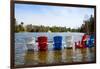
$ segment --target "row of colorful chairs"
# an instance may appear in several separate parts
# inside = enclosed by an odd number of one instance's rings
[[[74,45],[76,49],[77,48],[85,48],[89,47],[90,48],[94,46],[94,35],[92,34],[93,35],[88,35],[84,34],[82,37],[81,41],[76,42],[75,41],[75,46],[74,43],[73,43],[70,43],[74,41],[70,40],[73,38],[71,36],[67,36],[66,41],[67,48],[68,47],[73,47],[73,46]],[[45,36],[39,36],[37,39],[38,44],[38,48],[40,51],[45,50],[47,50],[48,42],[48,38]],[[53,49],[56,50],[61,50],[62,48],[62,43],[63,45],[62,40],[62,36],[54,36],[53,39]],[[73,44],[73,45],[70,45],[72,44]]]

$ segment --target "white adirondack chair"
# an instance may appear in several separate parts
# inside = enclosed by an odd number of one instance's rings
[[[73,37],[71,35],[67,35],[65,39],[67,49],[69,46],[70,48],[73,47]]]
[[[27,37],[25,41],[26,41],[26,43],[28,50],[34,50],[35,44],[35,38],[33,37]]]

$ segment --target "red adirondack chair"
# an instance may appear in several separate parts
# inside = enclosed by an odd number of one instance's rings
[[[47,50],[47,44],[48,40],[46,36],[41,36],[39,37],[38,38],[38,45],[39,51],[43,51]]]
[[[85,34],[82,36],[82,40],[81,41],[75,42],[75,47],[78,48],[86,48],[86,42],[88,37],[89,36]]]

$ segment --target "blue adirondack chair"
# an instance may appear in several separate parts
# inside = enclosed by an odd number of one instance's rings
[[[56,36],[53,38],[54,44],[54,50],[61,50],[62,48],[62,36]]]
[[[89,49],[90,48],[94,46],[94,34],[90,35],[86,43],[86,45]]]

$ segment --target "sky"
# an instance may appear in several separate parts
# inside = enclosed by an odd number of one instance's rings
[[[80,27],[83,23],[83,20],[85,20],[89,18],[91,14],[94,16],[94,8],[90,8],[74,7],[66,7],[68,6],[64,7],[65,6],[61,7],[63,6],[57,6],[41,5],[37,5],[21,4],[15,4],[15,17],[18,24],[21,24],[19,23],[24,22],[25,25],[30,24],[34,25],[38,25],[51,26],[49,27],[56,26],[67,27],[67,28],[71,27],[69,28],[76,28]]]

